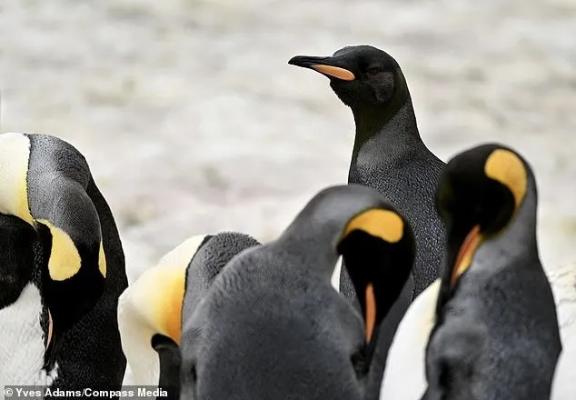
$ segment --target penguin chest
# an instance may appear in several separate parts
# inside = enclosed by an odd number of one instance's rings
[[[57,366],[51,371],[47,373],[43,368],[45,347],[44,342],[45,333],[42,328],[40,322],[43,308],[39,289],[31,283],[27,283],[20,296],[16,302],[0,310],[0,386],[7,385],[51,385],[57,374]]]

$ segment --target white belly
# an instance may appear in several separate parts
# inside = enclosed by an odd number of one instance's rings
[[[40,324],[42,309],[41,298],[38,288],[29,282],[16,302],[0,310],[0,387],[7,385],[50,385],[56,377],[57,365],[48,375],[42,367],[45,349],[44,342],[44,333]]]

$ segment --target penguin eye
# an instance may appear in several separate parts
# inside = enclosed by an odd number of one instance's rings
[[[370,66],[366,71],[367,76],[372,77],[380,74],[385,72],[383,68],[379,66]]]

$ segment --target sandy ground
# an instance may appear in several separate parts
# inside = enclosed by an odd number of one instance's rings
[[[0,4],[0,85],[2,97],[1,131],[53,133],[71,142],[85,154],[99,185],[115,213],[126,249],[129,274],[132,279],[167,251],[192,234],[232,229],[247,232],[264,241],[274,238],[313,194],[328,185],[346,182],[354,125],[349,111],[332,94],[324,78],[286,64],[293,54],[328,54],[347,44],[371,43],[392,53],[403,67],[413,96],[422,138],[445,161],[460,150],[481,142],[500,141],[520,150],[535,168],[540,190],[540,243],[542,256],[549,270],[576,260],[576,157],[576,2],[572,0],[510,1],[431,1],[292,1],[246,0],[242,1],[108,0],[96,2],[73,0],[3,0]]]

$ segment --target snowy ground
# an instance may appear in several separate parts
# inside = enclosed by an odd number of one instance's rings
[[[264,241],[274,238],[313,194],[327,185],[346,182],[354,128],[350,113],[329,90],[326,79],[286,63],[295,54],[329,54],[343,45],[369,43],[391,52],[402,65],[413,96],[422,136],[431,149],[445,160],[461,149],[486,141],[501,141],[519,150],[532,162],[540,187],[540,240],[542,255],[549,269],[576,260],[576,87],[576,4],[575,0],[506,1],[449,0],[437,1],[286,1],[102,0],[98,2],[74,0],[1,0],[0,5],[0,85],[2,96],[1,131],[43,132],[61,136],[77,146],[87,157],[98,183],[115,213],[126,250],[131,279],[190,234],[230,229],[247,232]]]

